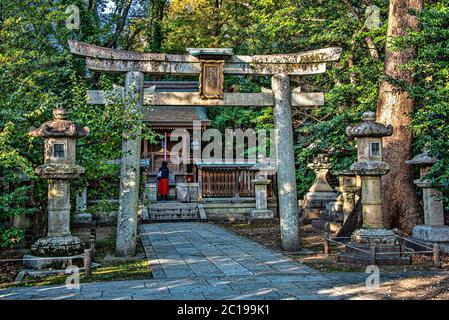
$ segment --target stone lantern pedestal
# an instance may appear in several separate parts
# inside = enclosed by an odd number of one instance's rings
[[[251,181],[255,186],[255,192],[256,208],[250,212],[250,221],[252,222],[260,220],[274,219],[274,214],[272,210],[268,209],[267,200],[267,187],[270,183],[272,181],[263,177],[259,177],[256,179]]]
[[[358,161],[352,164],[350,168],[352,172],[359,176],[361,180],[361,194],[363,223],[362,228],[353,232],[349,246],[346,247],[346,252],[340,255],[339,259],[346,262],[369,265],[374,263],[380,265],[399,265],[412,263],[410,257],[402,254],[403,251],[399,245],[393,230],[386,229],[383,222],[381,184],[381,176],[389,172],[389,165],[383,161],[382,152],[382,137],[391,135],[393,131],[392,126],[384,126],[383,124],[375,122],[375,114],[372,112],[366,112],[363,116],[363,122],[355,127],[348,127],[346,131],[348,135],[357,139],[357,145]]]
[[[326,163],[323,156],[319,156],[313,163],[308,164],[308,167],[312,169],[316,173],[316,178],[313,184],[310,188],[303,201],[304,215],[305,221],[309,220],[320,219],[320,211],[326,210],[326,206],[328,202],[334,201],[337,195],[327,181],[326,177],[331,167],[330,165]]]
[[[64,109],[53,110],[54,120],[45,123],[38,129],[32,129],[29,135],[45,138],[44,164],[36,168],[36,173],[42,178],[48,180],[48,228],[47,235],[43,238],[39,239],[32,245],[31,250],[32,255],[24,256],[24,263],[25,267],[37,269],[48,268],[61,268],[68,264],[71,256],[75,256],[83,252],[83,244],[79,238],[71,235],[70,228],[70,186],[69,181],[77,177],[84,172],[84,168],[75,164],[76,146],[76,138],[86,136],[89,132],[88,128],[81,128],[67,120],[67,116]],[[54,259],[51,257],[70,257],[64,260]]]
[[[413,238],[428,245],[435,243],[439,244],[442,251],[449,253],[449,226],[444,225],[444,206],[441,197],[441,191],[433,186],[431,185],[431,181],[425,178],[436,160],[425,152],[414,157],[414,158],[405,162],[409,165],[415,165],[419,167],[420,171],[420,179],[415,180],[414,182],[418,187],[422,189],[423,198],[424,220],[424,225],[417,225],[413,230]]]

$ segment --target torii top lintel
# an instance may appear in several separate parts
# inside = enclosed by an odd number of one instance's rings
[[[106,72],[118,72],[139,71],[144,73],[157,74],[197,75],[201,73],[200,58],[194,55],[196,50],[203,50],[202,54],[208,54],[207,50],[218,53],[225,60],[223,74],[244,75],[271,75],[281,73],[286,73],[290,75],[304,75],[324,73],[326,69],[326,63],[339,60],[342,48],[334,47],[291,54],[257,55],[252,56],[234,55],[230,49],[190,49],[192,54],[138,53],[101,47],[76,41],[70,40],[69,45],[72,53],[86,58],[86,67],[92,70]]]

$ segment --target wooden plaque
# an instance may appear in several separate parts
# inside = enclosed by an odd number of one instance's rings
[[[224,95],[223,90],[223,85],[224,77],[223,73],[224,69],[224,60],[201,60],[200,63],[201,68],[200,79],[200,95],[202,99],[223,99]]]

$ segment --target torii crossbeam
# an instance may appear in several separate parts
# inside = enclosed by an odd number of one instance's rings
[[[70,50],[74,54],[85,58],[87,69],[100,72],[126,73],[125,89],[120,92],[136,96],[135,105],[124,105],[128,108],[139,109],[144,104],[163,106],[187,106],[191,105],[214,106],[222,106],[273,107],[277,134],[276,138],[278,169],[277,173],[279,210],[282,246],[284,250],[295,251],[299,250],[299,224],[291,111],[291,106],[315,106],[324,104],[324,93],[302,93],[299,88],[291,90],[289,76],[300,76],[324,73],[326,69],[326,63],[339,60],[342,49],[334,47],[292,54],[261,55],[247,56],[234,54],[231,48],[187,48],[187,54],[139,53],[106,48],[75,41],[69,41]],[[140,136],[124,142],[122,146],[122,161],[120,191],[120,205],[117,228],[116,256],[130,256],[135,255],[137,226],[137,215],[139,182]],[[200,83],[200,92],[196,93],[151,92],[143,89],[143,73],[153,74],[190,75],[199,75]],[[261,76],[272,75],[272,89],[259,93],[223,93],[223,83],[224,75],[257,75]],[[107,104],[108,94],[102,91],[88,90],[89,103],[100,104]]]

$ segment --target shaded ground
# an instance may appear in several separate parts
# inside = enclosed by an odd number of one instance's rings
[[[137,261],[111,265],[106,264],[102,261],[106,255],[114,253],[115,247],[115,227],[104,226],[106,227],[96,227],[97,240],[93,261],[101,264],[101,266],[92,270],[92,276],[86,277],[82,272],[79,279],[83,282],[98,282],[118,280],[147,279],[151,279],[151,271],[147,259],[142,259]],[[24,281],[20,283],[13,283],[22,267],[22,262],[4,263],[0,262],[0,288],[6,288],[12,286],[41,286],[53,284],[64,284],[68,275],[60,275],[48,276],[40,278],[36,277],[25,277]],[[83,242],[88,242],[90,235],[90,228],[72,228],[72,234],[80,237]],[[21,259],[22,254],[16,251],[7,250],[3,252],[0,259]],[[139,237],[138,242],[137,252],[143,254],[144,252]]]
[[[367,267],[361,266],[356,266],[352,264],[348,264],[337,261],[336,256],[345,249],[343,245],[331,244],[331,255],[327,256],[323,254],[323,231],[314,228],[310,225],[301,227],[301,236],[302,246],[305,250],[299,254],[288,254],[291,258],[323,272],[364,272]],[[275,250],[281,250],[280,232],[278,224],[258,224],[236,223],[220,223],[221,226],[240,235],[253,240]],[[413,264],[409,266],[380,266],[381,271],[434,271],[433,256],[415,255],[413,258]],[[442,270],[449,271],[449,256],[441,255],[442,266]]]
[[[435,272],[432,256],[416,255],[413,258],[413,264],[409,266],[380,266],[381,276],[386,273],[402,275],[403,279],[397,280],[393,279],[382,283],[380,288],[369,294],[374,299],[449,299],[449,256],[441,255],[442,269]],[[345,273],[349,275],[355,272],[365,272],[367,267],[348,264],[337,261],[336,257],[345,247],[331,244],[331,255],[327,256],[323,254],[323,232],[314,228],[310,225],[301,227],[302,237],[302,245],[306,252],[299,254],[287,255],[293,259],[322,272],[330,273],[343,280]],[[253,240],[275,250],[281,250],[280,232],[278,224],[261,224],[251,225],[244,223],[223,223],[223,227],[242,236]],[[358,293],[367,291],[364,287],[356,286],[345,286],[347,292]]]

